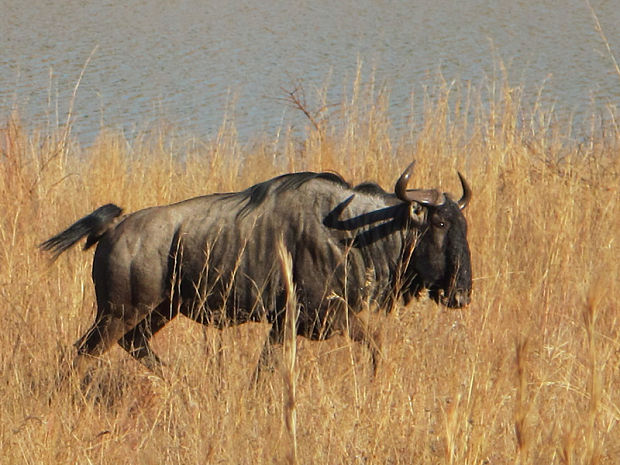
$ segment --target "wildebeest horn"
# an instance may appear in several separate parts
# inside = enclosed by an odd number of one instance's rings
[[[407,185],[415,164],[415,160],[404,171],[399,178],[395,186],[395,193],[398,198],[406,202],[416,202],[425,205],[431,205],[438,206],[443,204],[445,200],[444,195],[435,189],[417,189],[407,190]]]
[[[458,207],[462,210],[466,208],[471,199],[472,193],[471,189],[467,182],[461,173],[457,171],[462,187],[463,193],[461,198],[458,202]]]

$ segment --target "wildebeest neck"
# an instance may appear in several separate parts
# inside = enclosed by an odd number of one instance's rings
[[[372,244],[385,238],[397,230],[402,228],[404,223],[403,218],[405,207],[402,203],[359,214],[346,219],[340,219],[341,216],[352,201],[355,195],[351,195],[337,206],[324,217],[323,223],[326,227],[337,230],[355,232],[353,238],[348,240],[348,245],[359,248]]]

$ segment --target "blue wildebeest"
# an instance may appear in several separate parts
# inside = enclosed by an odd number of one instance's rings
[[[161,361],[148,344],[151,337],[180,312],[200,323],[222,327],[253,321],[269,322],[272,326],[260,360],[266,361],[271,345],[283,342],[286,291],[276,253],[276,242],[281,239],[292,258],[292,276],[298,302],[297,333],[314,340],[327,338],[335,332],[347,331],[354,340],[366,342],[375,358],[377,348],[357,314],[369,305],[390,309],[399,299],[407,302],[426,288],[431,299],[450,307],[465,307],[470,301],[472,281],[466,222],[462,212],[471,198],[471,189],[459,172],[463,193],[458,202],[434,189],[406,189],[413,169],[413,162],[399,177],[393,194],[385,191],[375,184],[366,183],[353,187],[336,174],[306,172],[283,175],[238,192],[201,196],[169,205],[147,208],[122,217],[122,209],[112,204],[102,206],[40,246],[57,256],[86,236],[85,249],[97,244],[92,271],[98,309],[94,325],[76,342],[77,354],[72,368],[83,375],[89,360],[105,352],[116,342],[147,367],[161,375]]]

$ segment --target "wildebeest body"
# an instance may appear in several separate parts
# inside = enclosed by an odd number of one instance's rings
[[[121,214],[117,206],[108,205],[79,221],[95,225],[69,234],[70,229],[43,243],[43,247],[59,254],[89,232],[93,236],[86,243],[98,241],[93,264],[93,273],[98,305],[97,317],[91,330],[79,340],[75,369],[82,369],[87,357],[103,353],[116,341],[149,368],[159,372],[160,361],[149,347],[148,339],[179,312],[199,322],[220,327],[252,321],[265,321],[272,324],[271,343],[281,341],[286,294],[275,247],[280,239],[291,255],[293,280],[299,305],[298,333],[313,339],[329,337],[333,330],[348,329],[351,335],[368,343],[364,329],[354,315],[368,306],[390,307],[398,297],[410,298],[425,287],[438,294],[438,284],[445,292],[444,303],[460,306],[468,302],[471,289],[471,274],[464,219],[460,211],[463,207],[446,197],[442,203],[404,201],[403,195],[388,194],[374,184],[364,184],[355,189],[332,173],[296,173],[278,177],[236,193],[206,195],[166,206],[147,208],[111,222],[111,218]],[[442,209],[456,217],[454,230],[443,235],[432,233],[431,216],[440,214]]]

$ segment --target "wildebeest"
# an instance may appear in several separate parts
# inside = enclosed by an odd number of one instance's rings
[[[85,249],[97,244],[92,269],[98,312],[93,326],[76,342],[77,354],[72,367],[82,375],[90,359],[107,351],[116,342],[147,367],[161,375],[161,361],[148,344],[151,337],[180,312],[198,322],[221,328],[250,321],[267,322],[272,325],[261,359],[265,357],[271,345],[283,342],[286,291],[275,247],[280,239],[292,258],[292,276],[298,302],[297,333],[314,340],[327,338],[337,331],[347,331],[353,339],[366,342],[375,356],[376,349],[357,313],[369,306],[388,309],[401,299],[407,302],[427,288],[430,298],[449,307],[464,307],[470,302],[472,279],[466,220],[461,212],[471,199],[471,189],[459,172],[463,193],[458,201],[434,189],[406,189],[413,169],[413,162],[399,177],[393,194],[370,182],[353,187],[336,174],[305,172],[282,175],[239,192],[205,195],[165,206],[151,207],[123,216],[121,208],[111,204],[102,206],[57,235],[42,243],[40,247],[53,253],[55,258],[86,236]]]

